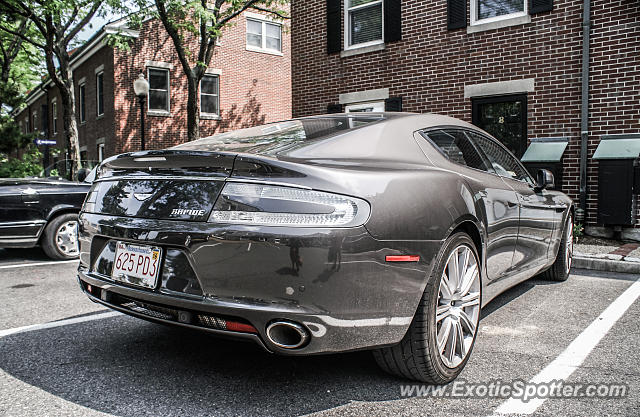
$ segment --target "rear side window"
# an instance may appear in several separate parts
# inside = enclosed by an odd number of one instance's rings
[[[464,133],[465,132],[454,130],[439,130],[422,133],[439,148],[448,159],[455,163],[484,171],[490,171],[487,161],[482,156]]]
[[[525,169],[519,163],[517,159],[498,143],[482,135],[472,132],[467,132],[473,141],[484,153],[489,160],[494,171],[499,175],[504,177],[526,182],[533,184],[531,178]]]

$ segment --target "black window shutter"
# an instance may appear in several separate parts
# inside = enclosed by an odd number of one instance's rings
[[[327,113],[331,114],[334,113],[342,113],[343,111],[342,105],[340,104],[329,104],[327,108]]]
[[[384,0],[384,30],[385,28],[384,39],[385,42],[392,42],[401,40],[402,36],[401,7],[401,0]]]
[[[327,49],[328,53],[333,53],[340,52],[342,48],[341,14],[342,9],[341,4],[342,4],[341,0],[327,0]]]
[[[402,97],[391,97],[385,100],[385,111],[394,112],[402,112]]]
[[[450,30],[464,28],[467,26],[467,0],[448,0],[447,5],[448,17],[448,21],[447,28]]]
[[[534,14],[551,11],[553,10],[553,0],[529,0],[529,14]]]

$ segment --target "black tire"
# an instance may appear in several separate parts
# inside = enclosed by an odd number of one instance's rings
[[[51,220],[46,226],[41,239],[41,246],[46,255],[51,258],[57,260],[69,260],[78,258],[79,254],[77,253],[73,254],[65,253],[65,251],[60,248],[56,241],[58,229],[63,225],[70,222],[76,222],[77,224],[78,215],[73,213],[69,213],[60,215]]]
[[[556,258],[552,266],[541,274],[544,279],[560,282],[566,281],[570,275],[571,263],[573,251],[572,247],[573,243],[573,224],[572,215],[569,214],[565,223],[562,237]],[[571,251],[569,257],[567,257],[567,251]]]
[[[438,385],[447,384],[456,378],[463,369],[471,355],[477,332],[478,325],[476,324],[471,347],[462,362],[454,368],[447,367],[442,360],[436,346],[436,337],[437,327],[435,317],[441,279],[448,259],[453,250],[461,245],[468,246],[479,261],[477,250],[471,238],[466,233],[455,233],[444,244],[435,267],[429,279],[418,308],[407,332],[399,344],[393,346],[378,349],[373,352],[376,362],[386,372],[400,377]]]

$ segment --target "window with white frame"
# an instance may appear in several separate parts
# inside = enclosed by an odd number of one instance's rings
[[[521,16],[527,14],[527,6],[528,0],[471,0],[471,13],[472,23],[481,22],[486,22]]]
[[[53,135],[57,134],[58,128],[58,122],[57,124],[58,117],[57,104],[57,100],[53,99],[55,100],[52,100],[52,115]]]
[[[170,109],[169,90],[169,69],[159,68],[148,68],[149,91],[148,108],[150,111],[163,112],[168,113]]]
[[[104,114],[104,73],[100,72],[96,74],[96,106],[97,116],[100,116]]]
[[[80,122],[82,123],[86,122],[86,87],[84,83],[79,85],[79,104]]]
[[[252,18],[247,18],[247,49],[253,50],[282,53],[282,25],[278,23],[259,19],[251,17]]]
[[[345,0],[345,36],[346,48],[357,46],[365,46],[382,42],[384,29],[383,26],[383,0]]]
[[[200,88],[201,110],[201,114],[210,115],[219,115],[219,76],[216,75],[207,74],[202,78]]]

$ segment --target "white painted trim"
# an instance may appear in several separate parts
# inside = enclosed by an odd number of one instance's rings
[[[530,79],[515,80],[469,85],[464,85],[464,97],[466,98],[501,95],[532,92],[535,91],[535,79],[529,78]]]
[[[103,64],[99,66],[94,69],[94,74],[98,75],[97,74],[104,71],[104,64]]]
[[[363,91],[349,93],[339,94],[339,104],[348,104],[365,102],[378,101],[384,100],[389,98],[389,88],[383,88],[379,89],[375,89]]]
[[[265,49],[254,47],[255,46],[246,45],[246,50],[252,52],[263,53],[278,56],[283,56],[283,53],[276,50]]]
[[[467,27],[467,32],[468,34],[481,32],[498,29],[530,23],[531,21],[531,16],[527,14],[527,15],[518,16],[505,19],[472,25]]]
[[[97,139],[96,138],[95,144],[96,142],[96,145],[104,144],[105,142],[105,137],[101,137]]]
[[[343,35],[344,41],[343,50],[347,50],[375,45],[380,43],[384,43],[385,32],[384,5],[384,0],[379,0],[379,3],[372,2],[349,8],[349,1],[344,1],[343,12],[344,14],[343,19],[344,25],[343,23],[344,29]],[[378,4],[381,4],[381,9],[382,17],[381,21],[382,27],[382,38],[378,40],[362,43],[350,45],[349,39],[350,41],[349,20],[349,10],[357,10],[361,8],[371,7]]]
[[[340,57],[342,58],[378,51],[386,49],[386,46],[384,42],[381,41],[376,43],[366,46],[357,45],[349,49],[343,50],[340,53]]]
[[[246,18],[257,20],[260,20],[272,23],[274,23],[282,25],[282,19],[275,18],[274,16],[261,14],[253,12],[245,11],[247,12],[244,12]]]
[[[529,0],[520,0],[524,2],[524,9],[522,12],[518,12],[482,19],[477,19],[477,4],[478,0],[470,0],[470,9],[471,25],[469,26],[479,25],[506,20],[519,17],[528,16],[528,6]]]
[[[217,75],[221,76],[223,72],[223,70],[222,69],[212,68],[208,68],[205,70],[205,74],[210,75]]]
[[[172,70],[175,66],[171,63],[164,62],[158,61],[146,60],[145,63],[145,67],[152,67],[164,69],[168,69]]]
[[[84,145],[79,147],[79,151],[82,152],[87,151],[87,145]]]
[[[155,66],[146,66],[146,72],[147,80],[150,80],[150,74],[149,76],[150,69],[167,70],[167,110],[151,109],[150,106],[150,100],[147,96],[146,102],[146,106],[147,114],[154,116],[170,116],[171,108],[171,68],[167,67],[160,67],[153,65]],[[148,62],[152,62],[159,63],[154,61],[146,61]],[[149,92],[151,91],[151,87],[150,86]]]
[[[282,50],[284,45],[283,36],[282,23],[276,21],[268,20],[260,18],[254,18],[247,15],[245,26],[245,49],[248,51],[263,53],[280,56],[283,56]],[[270,24],[275,26],[279,26],[280,30],[280,50],[270,49],[266,47],[266,24]],[[258,23],[261,23],[261,47],[257,47],[252,45],[249,45],[247,41],[248,27],[248,20],[252,20]]]
[[[78,85],[79,86],[86,83],[86,77],[83,77],[79,79],[77,83]]]

